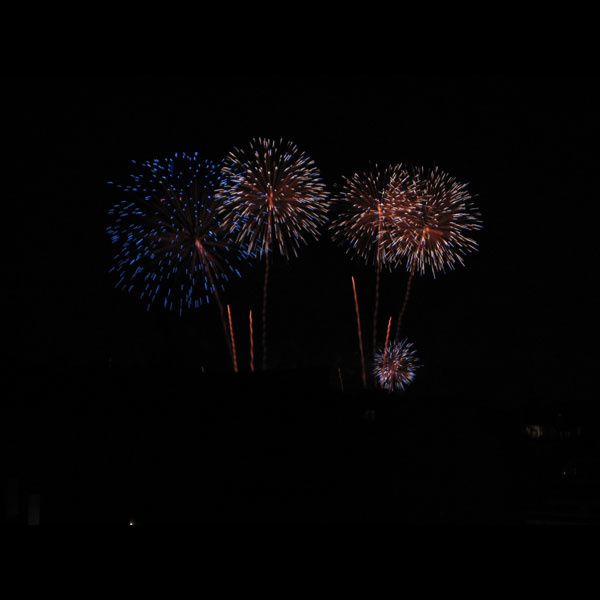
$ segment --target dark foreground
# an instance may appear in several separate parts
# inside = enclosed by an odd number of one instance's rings
[[[9,467],[6,481],[4,520],[9,523],[113,523],[117,524],[243,522],[349,522],[537,524],[600,524],[600,463],[595,422],[563,407],[527,407],[517,410],[475,399],[422,397],[409,393],[396,397],[374,393],[339,393],[327,372],[310,371],[239,377],[200,376],[186,380],[173,374],[149,377],[147,372],[110,370],[79,373],[14,374],[17,393],[3,408],[2,435]]]

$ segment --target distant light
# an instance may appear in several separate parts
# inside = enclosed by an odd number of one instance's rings
[[[135,521],[131,520],[129,522],[129,526],[135,526]]]

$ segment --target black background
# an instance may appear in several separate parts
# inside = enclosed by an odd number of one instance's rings
[[[25,317],[17,320],[18,336],[9,349],[12,359],[25,364],[68,366],[103,362],[128,363],[207,361],[218,369],[225,360],[216,311],[211,307],[179,319],[155,309],[148,314],[136,300],[112,289],[113,281],[107,274],[112,252],[105,232],[107,210],[119,196],[105,182],[127,178],[129,160],[160,157],[177,150],[198,150],[208,158],[219,159],[233,146],[258,135],[291,138],[314,157],[332,191],[341,178],[373,161],[437,165],[470,184],[483,212],[485,228],[480,235],[481,253],[468,258],[467,267],[443,276],[416,280],[405,331],[418,347],[426,365],[445,365],[469,371],[459,385],[471,385],[479,376],[492,387],[510,385],[513,393],[547,395],[569,393],[591,367],[586,338],[590,340],[595,232],[597,105],[595,80],[572,78],[399,78],[358,76],[297,78],[232,77],[27,78],[11,80],[13,107],[4,124],[13,165],[4,181],[8,186],[6,233],[14,240],[7,253],[9,298]],[[353,362],[347,351],[356,344],[349,275],[356,273],[365,316],[371,312],[373,273],[351,262],[325,237],[288,265],[276,260],[272,282],[270,335],[274,368]],[[247,308],[260,309],[261,267],[248,265],[244,277],[226,292],[239,328],[245,329]],[[396,314],[407,278],[403,272],[384,279],[382,315]]]
[[[340,77],[25,77],[6,80],[10,94],[3,135],[10,159],[5,177],[5,265],[7,365],[24,380],[35,380],[43,401],[45,378],[111,367],[133,372],[149,368],[144,377],[147,388],[162,372],[183,382],[177,404],[194,403],[198,374],[203,370],[227,378],[228,363],[216,310],[213,306],[179,317],[154,308],[148,313],[135,297],[116,290],[108,272],[112,251],[105,231],[108,209],[120,195],[105,182],[126,180],[129,160],[158,158],[179,150],[198,151],[207,158],[220,159],[232,147],[257,136],[293,139],[314,158],[333,193],[342,177],[375,161],[438,166],[469,183],[484,216],[479,253],[467,258],[467,266],[434,279],[422,276],[415,281],[403,332],[415,343],[423,364],[411,393],[434,398],[455,397],[513,407],[567,402],[591,411],[594,401],[596,277],[597,141],[600,127],[596,78],[542,77],[383,77],[360,75]],[[270,289],[270,367],[284,371],[318,366],[332,379],[338,366],[343,370],[349,390],[360,383],[350,276],[357,276],[365,327],[370,324],[374,277],[372,271],[352,262],[323,233],[323,239],[304,248],[299,259],[287,264],[275,258]],[[242,369],[247,369],[246,313],[250,307],[259,315],[262,268],[252,264],[224,295],[234,312]],[[381,329],[388,314],[397,314],[406,282],[406,273],[386,274],[382,288]],[[136,399],[135,385],[127,393]]]

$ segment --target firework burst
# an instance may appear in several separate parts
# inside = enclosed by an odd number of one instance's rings
[[[413,280],[416,273],[423,274],[430,272],[434,277],[438,274],[452,269],[457,265],[464,265],[464,256],[477,250],[477,243],[471,236],[474,231],[481,229],[481,221],[479,213],[465,184],[459,182],[453,177],[436,168],[428,170],[423,168],[416,168],[411,171],[404,195],[407,201],[400,206],[395,217],[400,235],[393,240],[391,254],[398,263],[405,262],[409,275],[403,303],[399,313],[396,332],[396,341],[400,336],[401,326],[411,291]]]
[[[405,212],[410,210],[412,197],[407,194],[409,175],[401,165],[392,165],[381,169],[375,165],[371,169],[355,173],[351,178],[345,178],[339,198],[339,214],[332,223],[333,239],[346,246],[347,252],[365,264],[383,265],[392,266],[396,264],[398,252],[397,242],[401,235],[403,223],[401,217]]]
[[[247,258],[247,254],[239,249],[229,238],[226,231],[219,225],[214,192],[219,183],[220,172],[217,164],[199,158],[198,154],[177,153],[165,159],[136,163],[131,184],[116,186],[133,198],[117,203],[109,212],[112,221],[107,230],[116,249],[114,266],[110,269],[118,275],[117,287],[137,294],[149,309],[152,304],[159,304],[181,315],[184,310],[197,308],[214,298],[217,304],[228,350],[236,367],[220,292],[232,275],[240,275],[236,265]]]
[[[434,275],[452,269],[457,265],[464,265],[464,257],[477,249],[477,242],[471,237],[473,232],[481,228],[481,219],[466,185],[459,182],[453,177],[436,168],[429,170],[417,167],[412,173],[405,195],[409,202],[409,209],[399,208],[395,217],[401,235],[393,240],[391,254],[398,259],[405,259],[408,270],[424,274],[429,271]]]
[[[398,391],[403,391],[414,379],[416,370],[419,366],[419,364],[413,344],[404,339],[399,342],[392,342],[383,349],[375,353],[373,371],[373,373],[379,386],[389,392]]]
[[[296,257],[300,247],[310,239],[318,238],[320,226],[326,221],[328,206],[328,194],[314,161],[293,143],[259,138],[252,141],[247,148],[235,149],[227,155],[222,169],[223,181],[217,193],[224,225],[243,248],[264,258],[265,262],[265,275],[263,291],[262,335],[263,347],[263,370],[267,362],[266,328],[267,318],[266,308],[270,260],[270,256],[275,249],[285,258]]]
[[[262,255],[276,249],[286,258],[297,256],[299,247],[309,239],[318,237],[320,226],[325,222],[328,205],[328,194],[314,161],[293,143],[260,138],[252,141],[246,149],[235,149],[226,156],[222,170],[224,180],[218,194],[222,202],[223,224],[236,234],[237,241],[250,251]]]
[[[148,305],[159,304],[180,314],[186,309],[196,308],[210,301],[233,275],[240,275],[236,265],[247,256],[234,246],[218,223],[214,192],[219,183],[219,168],[213,162],[198,159],[198,153],[190,154],[181,153],[165,159],[134,163],[135,171],[131,176],[132,183],[115,186],[132,197],[117,204],[109,211],[111,222],[107,230],[116,250],[114,265],[110,270],[118,275],[117,287],[136,294]]]

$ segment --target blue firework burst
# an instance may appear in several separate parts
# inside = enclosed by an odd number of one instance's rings
[[[138,295],[148,308],[155,303],[180,314],[186,309],[193,309],[211,301],[211,297],[217,294],[232,276],[239,276],[238,265],[247,258],[247,253],[237,247],[220,224],[214,192],[220,185],[219,165],[200,158],[197,152],[192,154],[178,153],[166,158],[132,163],[131,181],[123,185],[115,184],[127,197],[119,202],[109,211],[110,223],[107,230],[115,250],[114,263],[111,269],[117,276],[116,287]]]

